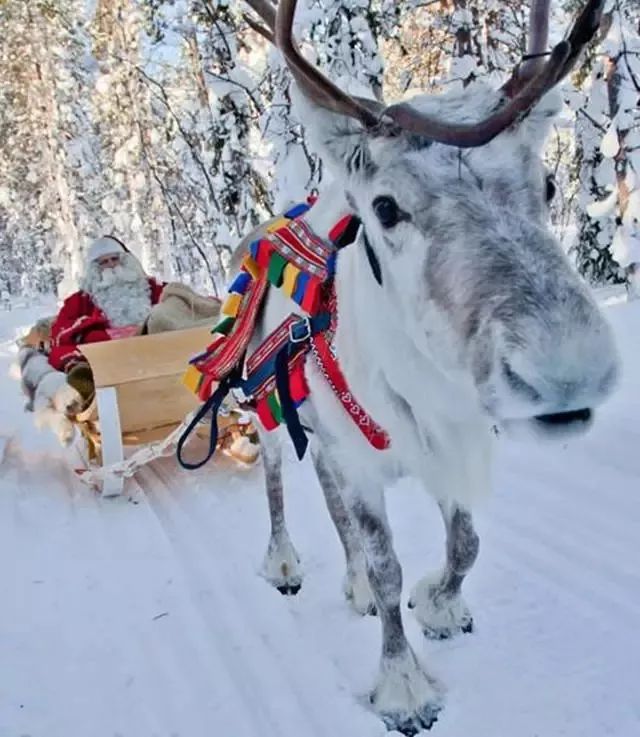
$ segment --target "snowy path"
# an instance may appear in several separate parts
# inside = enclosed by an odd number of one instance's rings
[[[267,520],[259,470],[236,470],[227,459],[204,472],[179,474],[172,459],[163,459],[140,473],[128,499],[101,501],[72,479],[58,452],[26,427],[13,381],[1,382],[0,436],[9,437],[0,479],[0,737],[372,737],[388,734],[361,702],[377,663],[378,622],[351,616],[341,596],[342,556],[308,463],[287,465],[289,527],[305,565],[307,579],[299,596],[288,600],[269,588],[257,574],[267,540]],[[430,734],[441,737],[637,737],[640,726],[640,309],[623,305],[610,310],[624,351],[625,375],[621,390],[601,413],[592,434],[565,447],[500,444],[495,496],[477,516],[482,542],[480,559],[466,589],[478,625],[475,634],[443,644],[424,641],[409,614],[406,619],[416,649],[447,687],[446,709]],[[441,559],[442,535],[434,504],[408,481],[390,491],[389,504],[397,548],[405,569],[405,589]]]

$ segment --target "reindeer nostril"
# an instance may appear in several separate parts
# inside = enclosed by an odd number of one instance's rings
[[[589,407],[578,410],[541,415],[534,417],[539,422],[548,425],[569,425],[573,423],[586,423],[591,421],[593,413]]]
[[[502,372],[508,384],[513,391],[526,397],[533,402],[538,402],[541,400],[541,396],[538,391],[523,379],[511,367],[507,361],[503,359],[502,362]]]

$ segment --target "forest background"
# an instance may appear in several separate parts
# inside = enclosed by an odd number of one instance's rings
[[[244,3],[221,0],[0,0],[0,296],[56,292],[63,296],[77,286],[90,239],[111,232],[119,237],[138,255],[149,272],[191,284],[208,295],[224,290],[230,253],[246,231],[286,205],[328,185],[329,178],[289,105],[290,77],[279,56],[246,22]],[[554,226],[579,270],[595,285],[629,280],[640,257],[640,4],[637,0],[608,0],[599,34],[562,90],[567,105],[554,127],[545,158],[558,186],[551,213]],[[308,56],[334,79],[358,84],[380,99],[393,100],[420,91],[435,92],[485,81],[497,86],[520,60],[527,44],[528,2],[516,0],[301,0],[297,31]],[[551,44],[560,39],[580,1],[553,1]]]

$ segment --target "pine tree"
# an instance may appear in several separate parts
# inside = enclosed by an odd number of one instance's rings
[[[77,23],[79,3],[67,0],[54,3],[50,0],[34,2],[13,2],[0,5],[0,24],[9,31],[0,37],[0,143],[4,165],[0,173],[0,207],[4,213],[4,238],[11,243],[13,264],[17,258],[23,270],[22,288],[28,290],[52,290],[60,280],[62,271],[72,280],[81,268],[78,223],[87,217],[92,204],[83,197],[78,168],[80,149],[77,145],[82,125],[82,111],[78,103],[83,83],[81,24]]]
[[[160,203],[158,188],[148,164],[147,150],[153,138],[156,125],[148,89],[141,79],[146,61],[144,57],[144,17],[142,4],[121,0],[98,0],[91,26],[92,50],[97,63],[95,90],[92,96],[93,118],[98,132],[105,193],[101,203],[101,232],[112,232],[122,239],[134,253],[139,256],[144,267],[152,273],[162,273],[164,269],[166,232],[166,214]]]
[[[580,194],[578,206],[578,237],[574,247],[580,271],[593,283],[621,282],[635,273],[634,263],[640,262],[640,80],[640,8],[634,0],[613,0],[603,17],[602,40],[592,51],[582,71],[584,94],[578,105],[576,130],[578,143],[577,170],[580,182]]]

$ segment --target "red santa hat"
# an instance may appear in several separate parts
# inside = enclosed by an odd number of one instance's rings
[[[88,250],[87,257],[87,261],[91,263],[105,256],[118,255],[129,252],[125,245],[118,239],[114,236],[107,235],[96,239],[91,245]]]

